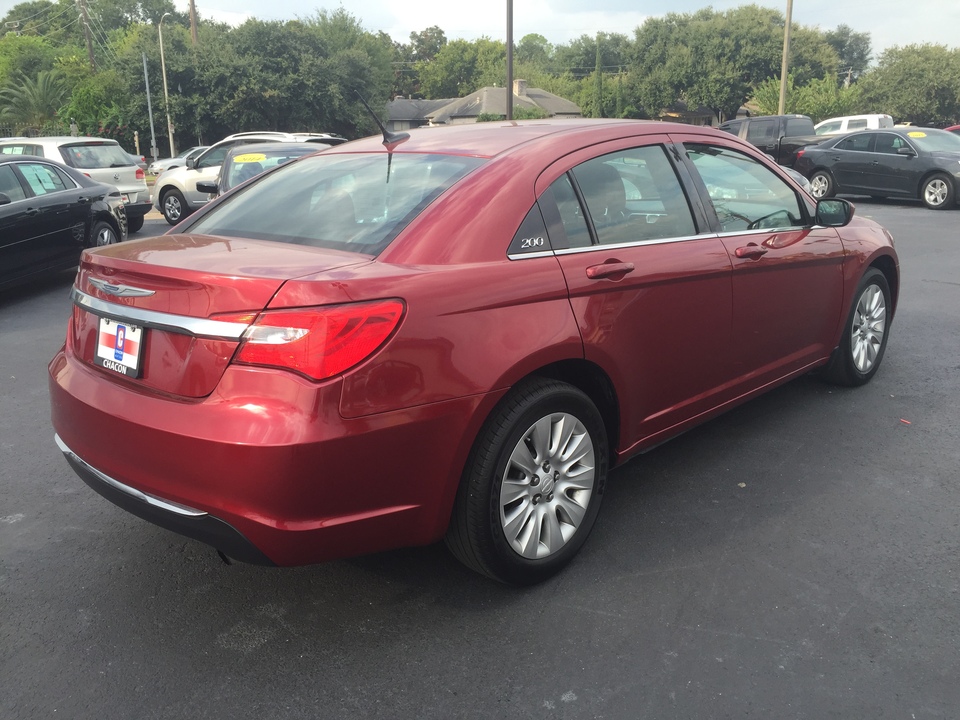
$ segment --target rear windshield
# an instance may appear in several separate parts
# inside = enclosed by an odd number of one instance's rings
[[[123,167],[131,166],[135,163],[119,145],[111,143],[84,143],[65,146],[59,148],[66,164],[77,169],[93,169]]]
[[[186,230],[192,233],[261,239],[377,255],[434,199],[485,161],[474,157],[414,154],[377,154],[322,154],[305,158],[264,176],[225,200]]]

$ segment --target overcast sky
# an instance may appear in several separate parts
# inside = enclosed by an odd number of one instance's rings
[[[410,33],[436,25],[443,30],[449,40],[460,38],[471,40],[483,36],[504,40],[506,33],[506,0],[350,0],[342,3],[335,0],[220,0],[195,0],[199,12],[204,16],[236,24],[249,16],[283,20],[310,16],[320,9],[334,10],[342,5],[369,31],[385,31],[398,41],[408,42]],[[960,1],[950,0],[793,0],[793,22],[828,30],[845,23],[858,32],[870,32],[875,58],[885,47],[932,42],[955,48],[960,46]],[[540,33],[552,43],[565,43],[584,34],[592,35],[600,31],[629,34],[649,16],[660,16],[670,12],[688,13],[710,5],[720,11],[746,4],[744,0],[514,0],[514,39],[518,40],[528,33]],[[786,12],[786,1],[757,0],[757,4]],[[187,8],[187,0],[175,0],[178,7]]]
[[[505,40],[506,0],[330,0],[194,0],[201,16],[237,25],[250,16],[268,20],[284,20],[311,16],[321,9],[334,10],[343,5],[369,31],[385,31],[398,41],[408,42],[410,33],[436,25],[443,30],[449,40],[460,38],[471,40],[483,36]],[[793,0],[793,22],[828,30],[845,23],[856,32],[870,32],[875,59],[886,47],[930,42],[960,48],[960,1],[950,0]],[[593,35],[601,31],[629,34],[649,16],[660,16],[669,12],[688,13],[710,5],[720,11],[746,4],[745,0],[545,0],[514,0],[514,37],[517,41],[529,32],[541,34],[554,44],[567,42],[584,34]],[[756,0],[757,4],[785,11],[787,0]],[[0,17],[6,14],[19,0],[0,0]],[[179,9],[187,10],[189,0],[175,0]]]

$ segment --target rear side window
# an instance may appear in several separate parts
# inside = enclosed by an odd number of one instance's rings
[[[118,144],[94,143],[83,143],[61,146],[59,149],[66,165],[79,169],[93,169],[127,167],[134,164],[132,160]]]
[[[785,133],[786,137],[795,137],[815,134],[813,123],[809,118],[802,117],[800,118],[788,118],[786,122]]]
[[[770,142],[776,140],[776,120],[751,120],[748,126],[746,139],[750,142],[754,144],[761,142]]]
[[[815,133],[818,135],[825,135],[837,132],[841,128],[842,122],[840,121],[835,121],[826,123],[815,129]]]
[[[873,133],[866,133],[848,137],[840,141],[835,147],[842,150],[851,151],[866,152],[871,151],[874,137]]]
[[[852,119],[848,121],[847,130],[852,131],[864,129],[867,129],[867,121],[866,117],[861,119]]]
[[[376,153],[324,155],[309,157],[264,176],[225,200],[189,228],[189,232],[268,240],[350,251],[373,255],[379,254],[412,220],[447,189],[486,161],[480,158],[441,155]]]

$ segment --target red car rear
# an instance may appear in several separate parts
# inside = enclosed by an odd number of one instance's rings
[[[49,365],[53,420],[60,447],[83,480],[121,507],[245,561],[295,565],[445,539],[455,555],[478,571],[511,583],[535,582],[561,569],[583,544],[597,515],[608,468],[765,390],[817,367],[836,383],[868,382],[880,366],[899,287],[898,260],[888,233],[871,221],[854,218],[846,200],[811,201],[783,172],[751,147],[723,132],[667,124],[584,120],[480,125],[416,131],[401,142],[358,141],[285,165],[225,195],[162,237],[85,252],[73,293],[74,310],[65,345]]]

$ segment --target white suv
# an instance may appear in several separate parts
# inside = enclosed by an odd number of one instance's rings
[[[0,139],[0,154],[11,155],[30,155],[46,158],[73,168],[96,181],[117,187],[121,194],[126,213],[128,229],[131,233],[140,230],[144,222],[144,217],[151,209],[150,194],[146,184],[144,172],[116,141],[102,138],[63,136],[48,137],[20,137]]]
[[[173,168],[162,173],[155,181],[153,195],[154,206],[161,211],[169,224],[174,225],[209,201],[209,194],[198,190],[197,182],[215,181],[228,150],[235,145],[262,142],[295,141],[317,143],[320,148],[346,142],[345,137],[324,133],[246,132],[230,135],[211,146],[201,154],[187,159],[185,167]]]

